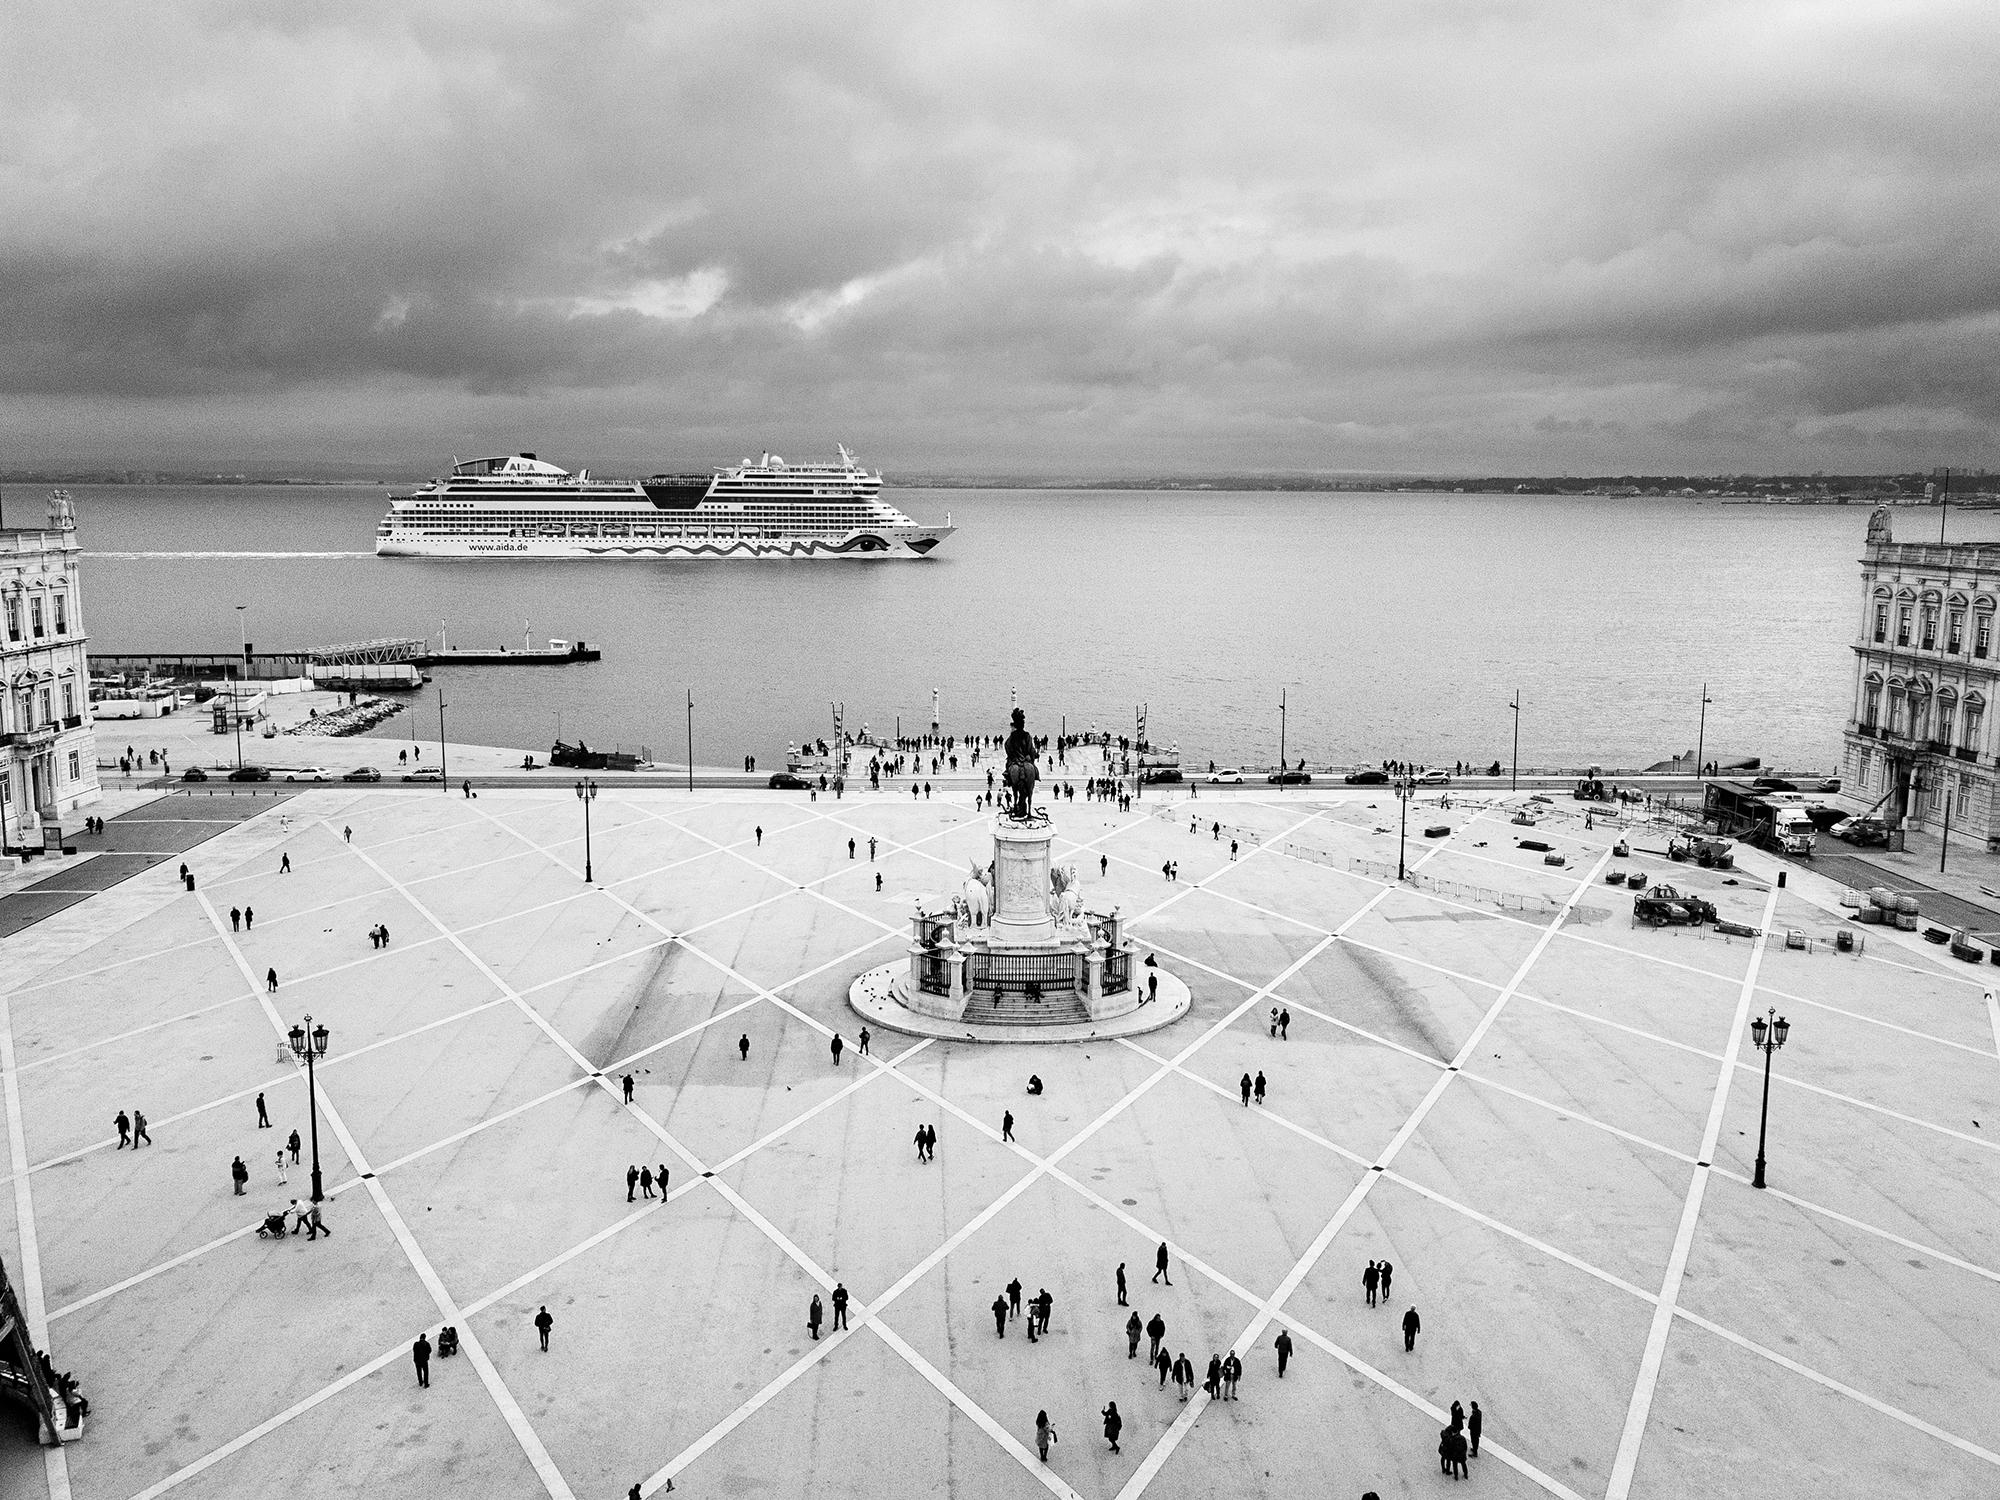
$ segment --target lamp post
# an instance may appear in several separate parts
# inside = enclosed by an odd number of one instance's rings
[[[1287,691],[1281,688],[1280,718],[1280,757],[1278,768],[1280,775],[1280,785],[1284,785],[1283,776],[1287,766],[1286,749]]]
[[[580,780],[575,785],[575,794],[582,803],[584,815],[586,850],[586,864],[584,879],[587,884],[593,880],[591,850],[590,807],[599,792],[595,781]]]
[[[440,686],[438,693],[440,769],[443,777],[442,788],[448,796],[449,787],[446,732],[445,727],[445,710],[447,706]]]
[[[1520,691],[1518,687],[1509,705],[1514,715],[1513,745],[1512,760],[1510,767],[1510,791],[1518,790],[1518,751],[1521,701]]]
[[[1415,781],[1411,775],[1399,775],[1394,784],[1394,790],[1401,803],[1401,823],[1399,838],[1398,881],[1403,881],[1406,877],[1405,851],[1407,832],[1407,810],[1415,789]]]
[[[1705,681],[1702,690],[1700,717],[1698,731],[1697,763],[1696,772],[1698,780],[1704,776],[1706,764],[1705,757],[1705,709],[1713,700],[1709,695]]]
[[[241,689],[248,665],[247,627],[245,621],[246,605],[236,605],[235,609],[239,617],[239,657],[236,669],[237,690],[231,693],[231,710],[235,725],[235,738],[237,769],[241,769],[243,765],[241,743]]]
[[[691,793],[694,789],[694,774],[692,740],[692,692],[690,687],[687,694],[687,788]]]
[[[311,1200],[315,1205],[324,1200],[317,1132],[315,1061],[326,1054],[330,1035],[328,1028],[323,1024],[312,1028],[312,1017],[307,1013],[303,1023],[292,1027],[287,1038],[295,1056],[305,1062],[308,1073],[310,1133],[312,1158],[311,1175]]]
[[[1771,1054],[1785,1044],[1789,1029],[1789,1022],[1771,1007],[1768,1018],[1754,1018],[1750,1022],[1754,1047],[1764,1051],[1765,1063],[1759,1139],[1752,1187],[1762,1189],[1766,1187],[1766,1168],[1765,1141],[1768,1118]]]

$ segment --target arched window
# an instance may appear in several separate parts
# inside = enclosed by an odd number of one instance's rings
[[[1982,695],[1974,691],[1966,696],[1962,708],[1960,728],[1960,746],[1976,755],[1981,751],[1983,743],[1982,735],[1985,704]]]
[[[1861,723],[1871,729],[1877,728],[1879,721],[1883,683],[1879,674],[1870,672],[1864,680],[1861,717]]]
[[[1958,704],[1956,693],[1949,688],[1943,688],[1938,693],[1936,702],[1934,739],[1942,745],[1949,746],[1953,743]]]

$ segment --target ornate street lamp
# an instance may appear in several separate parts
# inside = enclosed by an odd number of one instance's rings
[[[1405,772],[1394,781],[1394,790],[1401,803],[1401,823],[1399,838],[1398,881],[1403,881],[1406,877],[1405,850],[1407,834],[1407,814],[1410,801],[1415,791],[1415,779]]]
[[[1770,1007],[1769,1018],[1754,1018],[1750,1022],[1754,1047],[1764,1052],[1765,1064],[1759,1140],[1752,1186],[1761,1190],[1766,1187],[1765,1139],[1767,1126],[1772,1053],[1785,1044],[1789,1029],[1789,1022]]]
[[[590,819],[590,808],[598,793],[598,786],[594,781],[580,780],[575,785],[575,794],[582,803],[584,814],[586,849],[586,865],[584,876],[586,883],[592,883],[592,871]]]
[[[322,1176],[318,1145],[317,1126],[315,1060],[325,1056],[331,1034],[324,1024],[313,1028],[311,1015],[307,1013],[303,1023],[292,1026],[287,1037],[295,1057],[304,1060],[308,1073],[309,1101],[309,1124],[312,1156],[311,1177],[311,1200],[315,1205],[323,1201]]]

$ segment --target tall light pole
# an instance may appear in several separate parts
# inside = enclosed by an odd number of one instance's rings
[[[587,779],[576,782],[575,792],[583,807],[586,845],[586,864],[584,879],[586,883],[591,883],[593,878],[592,870],[590,808],[598,793],[598,787],[595,782]]]
[[[290,1028],[287,1038],[296,1057],[304,1061],[308,1072],[310,1133],[312,1158],[311,1175],[311,1201],[316,1205],[324,1200],[317,1132],[315,1061],[326,1054],[330,1035],[327,1026],[312,1027],[312,1017],[307,1013],[303,1023]]]
[[[1698,732],[1697,762],[1696,773],[1698,779],[1705,775],[1705,717],[1706,707],[1714,701],[1709,695],[1706,681],[1702,688],[1700,718]]]
[[[693,704],[691,686],[687,694],[687,788],[691,793],[694,789],[694,774],[692,740],[692,710]]]
[[[1415,786],[1414,778],[1407,774],[1398,775],[1393,788],[1401,803],[1401,825],[1399,837],[1398,882],[1403,881],[1406,877],[1405,851],[1407,832],[1407,813],[1410,800],[1414,794]]]
[[[1278,769],[1280,776],[1280,785],[1283,785],[1283,775],[1287,768],[1286,745],[1287,691],[1281,687],[1280,718],[1281,722],[1280,735],[1280,758]]]
[[[443,778],[442,788],[448,795],[448,763],[446,750],[445,711],[447,705],[440,686],[438,690],[439,740],[440,767]]]
[[[1759,1139],[1752,1187],[1762,1189],[1766,1187],[1766,1163],[1765,1148],[1771,1069],[1771,1054],[1786,1043],[1789,1027],[1788,1021],[1771,1007],[1768,1018],[1754,1018],[1750,1022],[1754,1047],[1764,1052],[1765,1064]]]
[[[245,621],[246,605],[234,606],[239,618],[239,656],[236,670],[237,688],[231,695],[232,718],[235,722],[235,737],[237,768],[241,769],[243,764],[241,744],[241,687],[247,673],[248,659],[247,627]]]
[[[1521,691],[1517,688],[1509,706],[1514,715],[1513,745],[1512,760],[1510,767],[1510,791],[1518,790],[1518,750],[1521,702]]]

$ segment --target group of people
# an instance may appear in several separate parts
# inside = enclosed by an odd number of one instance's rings
[[[920,1124],[915,1135],[915,1143],[917,1150],[917,1159],[919,1163],[927,1163],[934,1160],[937,1133],[934,1126],[929,1124]]]
[[[843,1283],[837,1281],[831,1293],[831,1301],[834,1315],[831,1331],[840,1331],[848,1328],[848,1311],[850,1296]],[[825,1314],[820,1296],[815,1292],[809,1303],[807,1322],[809,1331],[813,1340],[818,1341]]]
[[[658,1195],[663,1201],[666,1196],[669,1177],[668,1167],[662,1162],[657,1169],[657,1176],[652,1166],[629,1165],[626,1177],[628,1188],[628,1202],[633,1202],[635,1188],[647,1199],[653,1198],[656,1183],[659,1191]]]
[[[386,924],[379,924],[370,930],[371,946],[378,950],[387,948],[389,941],[389,934]]]
[[[1009,1321],[1019,1316],[1023,1308],[1023,1285],[1016,1276],[1007,1285],[1003,1293],[997,1294],[991,1308],[995,1320],[997,1336],[1004,1339]],[[1038,1342],[1038,1336],[1047,1336],[1054,1303],[1054,1297],[1045,1287],[1026,1302],[1028,1317],[1026,1329],[1029,1342]]]
[[[1476,1400],[1471,1403],[1469,1414],[1460,1402],[1454,1398],[1450,1408],[1450,1424],[1440,1431],[1438,1449],[1442,1472],[1455,1480],[1468,1478],[1467,1458],[1478,1456],[1483,1414]]]

